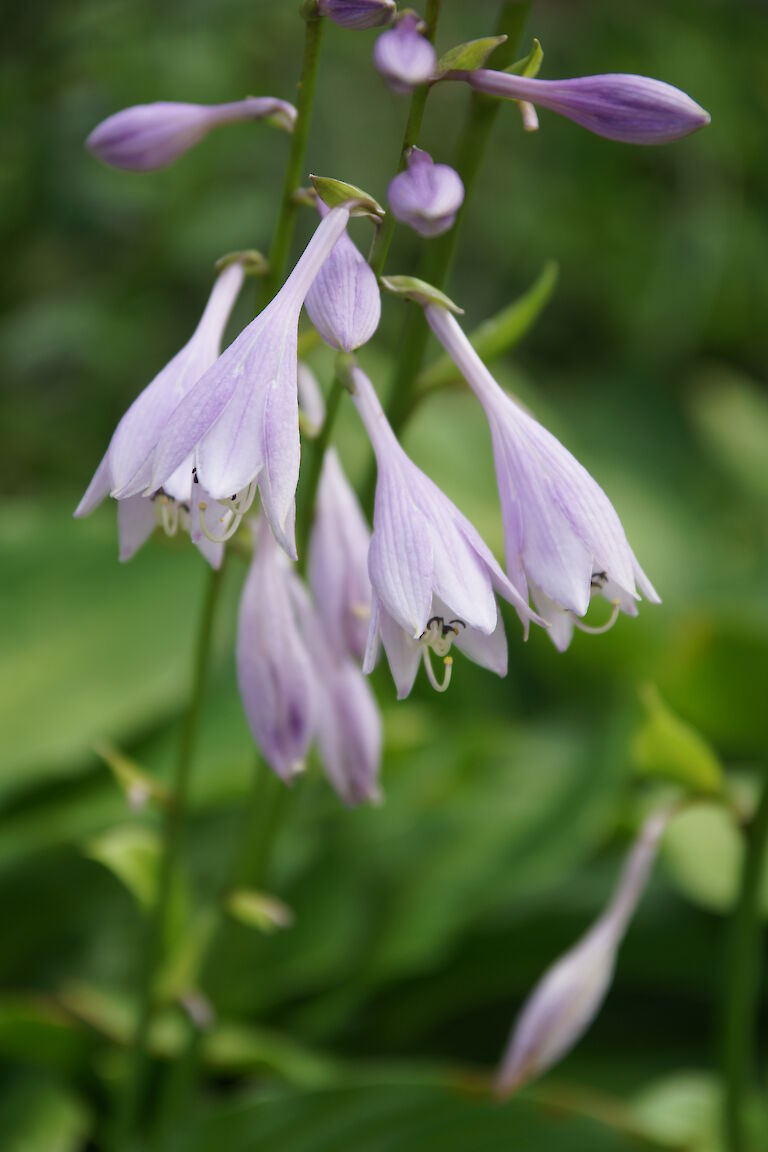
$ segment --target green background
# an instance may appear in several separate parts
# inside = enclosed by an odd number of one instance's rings
[[[606,1008],[578,1050],[537,1089],[501,1107],[486,1102],[481,1072],[496,1063],[517,1008],[543,968],[587,926],[606,900],[639,812],[658,793],[638,776],[634,744],[644,716],[637,689],[648,683],[718,751],[748,812],[768,742],[768,447],[768,166],[766,159],[768,21],[762,3],[542,0],[528,29],[543,41],[546,78],[612,70],[645,73],[678,84],[713,114],[708,130],[665,149],[634,149],[598,139],[544,111],[539,134],[523,135],[515,106],[503,106],[465,226],[450,290],[472,327],[525,291],[551,257],[561,266],[557,291],[532,333],[494,369],[591,470],[615,503],[636,553],[665,600],[599,638],[578,635],[564,657],[538,632],[525,645],[510,619],[510,676],[501,682],[457,659],[450,694],[436,699],[424,683],[400,706],[385,669],[374,678],[387,732],[383,807],[344,812],[315,767],[284,809],[263,885],[294,909],[295,926],[270,937],[233,923],[214,952],[206,981],[220,1021],[203,1052],[206,1079],[158,1131],[161,1149],[445,1149],[606,1150],[630,1148],[628,1129],[664,1148],[717,1149],[721,1012],[726,987],[727,921],[738,869],[739,835],[711,806],[671,828],[649,891],[631,928]],[[29,0],[4,12],[0,90],[0,308],[0,589],[0,1141],[5,1152],[65,1152],[102,1142],[119,1088],[142,930],[141,890],[153,863],[130,839],[157,822],[152,812],[133,816],[93,745],[108,739],[161,779],[171,769],[205,574],[198,555],[156,539],[126,567],[117,565],[114,508],[77,523],[70,518],[121,413],[194,328],[222,252],[269,245],[289,139],[261,125],[224,128],[168,170],[143,176],[105,169],[82,148],[95,123],[125,105],[160,99],[218,102],[264,92],[292,100],[302,48],[295,3],[278,0]],[[194,780],[179,917],[219,891],[242,820],[256,762],[234,686],[232,639],[243,564],[230,563]],[[408,101],[389,92],[370,64],[374,36],[327,28],[306,169],[358,183],[383,201],[397,157]],[[486,425],[477,403],[458,389],[425,403],[405,432],[405,445],[501,553],[501,527]],[[422,141],[437,159],[450,160],[468,99],[462,85],[447,85],[430,96]],[[439,48],[493,31],[496,0],[445,0]],[[387,298],[379,333],[361,358],[384,396],[407,305]],[[351,477],[363,481],[370,453],[351,405],[343,403],[338,440]],[[171,1011],[156,1048],[160,1111],[183,1018]],[[386,270],[416,272],[421,241],[399,228]],[[253,311],[247,289],[230,326],[233,335]],[[311,360],[326,385],[333,361],[321,350]],[[305,210],[297,229],[296,254],[315,223]],[[128,887],[102,860],[128,859]],[[353,236],[367,246],[370,225],[358,222]],[[281,804],[266,783],[257,804]]]

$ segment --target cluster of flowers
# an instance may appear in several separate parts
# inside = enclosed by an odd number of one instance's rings
[[[168,534],[184,530],[212,566],[220,566],[226,543],[246,522],[258,494],[262,511],[243,527],[253,541],[253,561],[242,595],[237,650],[239,685],[252,733],[266,761],[286,781],[302,768],[313,741],[341,798],[350,805],[376,798],[382,737],[377,709],[366,679],[383,645],[399,698],[409,696],[420,665],[437,691],[449,687],[453,648],[502,677],[507,667],[507,642],[497,597],[513,605],[526,634],[531,623],[543,626],[559,650],[567,649],[575,628],[595,632],[610,626],[620,612],[635,616],[640,595],[657,604],[659,598],[634,556],[616,512],[600,486],[563,445],[497,384],[463,331],[448,299],[413,280],[410,296],[480,402],[489,423],[504,530],[506,561],[503,569],[468,519],[406,454],[387,420],[372,383],[350,355],[374,336],[381,312],[379,282],[345,230],[360,203],[352,196],[317,205],[321,219],[309,243],[277,295],[220,355],[224,330],[248,269],[248,254],[235,255],[222,269],[192,338],[137,398],[121,420],[75,515],[88,515],[107,495],[117,500],[121,559],[128,559],[159,523]],[[374,63],[394,89],[407,91],[428,82],[463,81],[478,91],[519,103],[526,128],[537,127],[535,105],[557,112],[599,135],[644,145],[677,139],[708,122],[707,114],[678,89],[643,77],[611,75],[556,81],[462,65],[442,68],[415,12],[396,13],[393,0],[316,0],[321,14],[352,30],[393,23],[375,42]],[[307,584],[296,569],[295,499],[300,466],[300,413],[315,432],[323,419],[322,397],[309,369],[297,360],[297,333],[302,307],[326,344],[348,355],[343,374],[376,457],[378,473],[372,534],[332,447],[324,459],[310,539]],[[254,98],[220,106],[157,104],[126,109],[102,123],[88,139],[90,149],[108,164],[142,171],[167,165],[220,123],[261,118],[291,132],[297,112],[282,99]],[[459,174],[415,147],[387,190],[392,214],[427,238],[451,228],[465,194]],[[507,1085],[542,1068],[572,1042],[574,1018],[567,1012],[571,1039],[551,1030],[565,986],[569,1005],[574,994],[572,964],[549,978],[558,991],[525,1013],[504,1074]],[[625,894],[580,951],[613,955],[651,859],[647,847]],[[610,619],[597,629],[583,620],[595,595],[611,604]],[[549,1020],[546,1052],[531,1049],[531,1028],[540,1041],[542,1012]]]

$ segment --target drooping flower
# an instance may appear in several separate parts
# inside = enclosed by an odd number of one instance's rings
[[[406,93],[427,82],[436,70],[437,62],[436,50],[421,31],[422,25],[418,16],[413,10],[406,10],[398,18],[394,27],[379,36],[374,47],[373,61],[375,66],[393,90]]]
[[[297,333],[299,316],[307,291],[345,227],[349,214],[345,207],[334,208],[320,224],[296,266],[275,298],[241,333],[179,403],[170,416],[139,475],[116,495],[125,496],[157,491],[192,453],[198,481],[218,505],[225,518],[219,538],[224,540],[234,533],[259,490],[261,504],[277,539],[288,554],[295,557],[295,493],[298,480],[300,453],[297,389]]]
[[[377,329],[381,313],[381,297],[376,275],[346,232],[340,238],[320,270],[305,299],[306,310],[313,324],[325,342],[336,350],[351,352],[369,341]],[[329,210],[319,198],[317,204],[321,217],[325,218]]]
[[[597,135],[622,142],[644,145],[668,143],[689,135],[710,123],[710,115],[682,91],[666,83],[646,77],[626,74],[609,74],[554,81],[522,76],[488,69],[448,72],[440,79],[466,81],[472,88],[485,94],[527,103],[550,110],[572,120]]]
[[[503,676],[506,672],[507,650],[504,626],[496,603],[496,593],[512,604],[526,627],[531,619],[538,619],[505,575],[473,526],[438,488],[406,455],[387,421],[370,381],[358,367],[351,368],[355,404],[371,440],[378,468],[373,531],[368,564],[373,593],[371,619],[363,671],[373,670],[381,637],[400,699],[409,694],[422,659],[431,684],[438,692],[447,689],[451,674],[453,643],[473,661]],[[431,661],[431,651],[444,660],[444,681],[437,680]]]
[[[325,455],[317,493],[314,518],[309,546],[309,582],[318,611],[322,619],[330,642],[337,652],[350,654],[360,661],[364,655],[371,609],[371,588],[367,565],[370,534],[357,498],[344,473],[335,449],[329,448]]]
[[[180,401],[215,361],[219,353],[223,333],[244,279],[243,263],[234,260],[221,272],[215,283],[203,314],[190,340],[140,394],[119,422],[104,456],[75,513],[76,518],[87,515],[109,495],[115,496],[134,485],[135,493],[130,500],[119,499],[118,516],[121,560],[128,560],[144,542],[158,523],[172,536],[180,527],[190,531],[193,540],[211,563],[217,566],[221,559],[221,548],[201,534],[198,507],[201,497],[200,485],[193,485],[193,459],[189,453],[151,499],[139,494],[145,485],[143,468],[166,423]]]
[[[170,164],[200,141],[215,127],[237,121],[266,119],[288,132],[292,132],[297,110],[288,102],[271,97],[251,97],[240,101],[217,105],[162,102],[129,107],[109,117],[98,125],[87,138],[86,145],[91,152],[108,165],[128,170],[145,171],[162,168]]]
[[[318,6],[321,14],[329,18],[341,27],[352,30],[365,30],[389,23],[396,10],[395,0],[318,0]]]
[[[423,237],[432,237],[442,234],[451,228],[464,199],[464,186],[457,172],[448,165],[434,163],[428,153],[415,147],[410,150],[407,160],[407,169],[394,177],[388,187],[388,200],[394,216],[400,221],[407,224]]]
[[[599,485],[565,447],[501,389],[481,360],[454,317],[442,308],[429,303],[425,309],[428,323],[483,406],[490,428],[504,525],[507,576],[524,598],[530,593],[538,611],[549,625],[549,636],[561,652],[569,646],[575,626],[586,632],[602,632],[612,625],[620,612],[637,616],[638,591],[653,604],[661,600],[635,558],[615,510]],[[614,610],[608,623],[596,629],[581,622],[595,593],[611,602]]]
[[[330,645],[320,619],[290,561],[278,547],[264,518],[256,523],[254,559],[242,593],[238,630],[237,665],[240,694],[254,739],[268,764],[286,782],[303,769],[311,744],[316,741],[326,773],[343,802],[349,805],[371,802],[379,797],[378,778],[381,754],[381,726],[377,706],[364,676],[348,657]]]
[[[547,1071],[570,1051],[584,1034],[600,1010],[612,982],[618,950],[639,901],[645,889],[670,812],[660,812],[648,819],[629,855],[613,898],[601,916],[581,939],[545,973],[525,1003],[516,1021],[497,1076],[497,1092],[505,1096]]]
[[[311,438],[316,437],[321,430],[325,420],[325,402],[317,379],[313,371],[305,361],[299,360],[297,371],[297,381],[300,423],[301,431]]]

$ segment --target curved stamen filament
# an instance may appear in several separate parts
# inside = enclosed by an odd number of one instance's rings
[[[618,601],[614,601],[611,614],[609,618],[603,625],[597,626],[588,625],[579,618],[572,614],[574,625],[581,631],[587,634],[594,635],[600,635],[608,632],[615,624],[620,612],[620,606]]]
[[[221,522],[227,521],[227,526],[221,534],[217,534],[210,531],[207,524],[205,514],[208,506],[205,502],[201,502],[198,507],[199,521],[201,531],[208,540],[214,543],[223,543],[230,539],[237,531],[242,521],[242,515],[236,512],[230,513],[228,512],[227,516],[221,518]]]
[[[442,682],[438,681],[431,661],[430,650],[426,645],[423,650],[423,660],[427,676],[431,685],[436,692],[443,693],[448,689],[451,680],[453,659],[450,655],[446,655],[443,659],[444,669],[444,677]]]

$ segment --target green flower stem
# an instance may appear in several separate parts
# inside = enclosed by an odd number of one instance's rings
[[[139,994],[139,1015],[131,1047],[129,1073],[118,1119],[118,1147],[129,1147],[143,1109],[149,1063],[147,1042],[152,1015],[154,983],[163,958],[170,904],[187,807],[191,769],[201,710],[206,686],[213,631],[224,568],[223,563],[220,570],[210,570],[198,633],[189,701],[183,725],[173,779],[171,801],[166,809],[163,848],[156,900],[148,926]]]
[[[441,290],[447,284],[460,234],[462,222],[477,181],[490,136],[502,103],[479,93],[473,93],[468,114],[458,143],[454,166],[461,176],[465,189],[465,198],[454,227],[430,244],[425,251],[420,277]],[[401,429],[410,408],[410,393],[413,382],[421,369],[427,345],[429,330],[420,307],[409,309],[399,350],[394,383],[387,414],[396,433]],[[531,8],[533,0],[506,0],[500,12],[496,34],[508,36],[507,41],[495,51],[492,66],[502,70],[514,61]]]
[[[403,139],[397,172],[403,171],[406,165],[408,150],[417,144],[430,87],[428,83],[418,87],[413,93]],[[393,235],[396,223],[392,213],[388,211],[379,229],[370,252],[369,263],[377,276],[382,274]],[[430,42],[434,42],[442,0],[428,0],[426,18],[426,36]]]
[[[747,844],[737,905],[733,915],[726,989],[724,1032],[724,1056],[725,1102],[724,1121],[726,1146],[730,1152],[743,1152],[748,1147],[744,1124],[745,1097],[753,1083],[755,1034],[755,1023],[759,1002],[761,941],[760,922],[760,890],[768,843],[768,770],[766,770],[760,799],[753,819],[747,831]]]
[[[278,221],[269,255],[269,272],[264,281],[262,296],[262,307],[268,303],[281,287],[290,250],[298,207],[293,197],[302,182],[315,91],[324,21],[317,9],[316,3],[312,2],[304,5],[305,33],[304,53],[301,74],[298,87],[297,116],[292,136],[289,157],[284,179]]]

